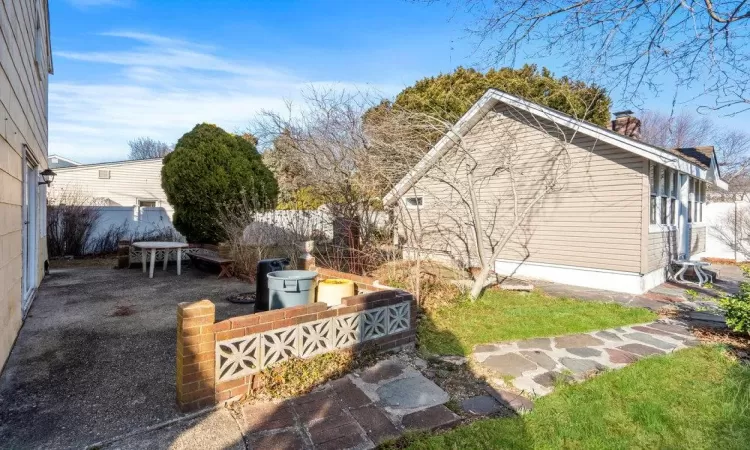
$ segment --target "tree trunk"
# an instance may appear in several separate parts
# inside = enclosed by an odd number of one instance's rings
[[[482,269],[476,277],[469,294],[472,300],[476,300],[482,292],[486,281],[491,271],[491,267],[489,264],[483,264]]]

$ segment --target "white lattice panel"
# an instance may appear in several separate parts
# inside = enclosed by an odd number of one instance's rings
[[[360,342],[361,338],[360,326],[361,324],[361,312],[349,315],[333,318],[334,328],[333,345],[337,348],[346,348],[354,345]]]
[[[261,368],[260,359],[260,335],[255,334],[229,340],[218,342],[216,346],[216,376],[218,381],[226,381],[238,378],[258,372]]]
[[[410,326],[410,302],[403,302],[398,304],[316,321],[233,339],[216,342],[216,372],[217,382],[228,381],[258,372],[272,365],[293,357],[309,357],[337,349],[344,349],[359,343],[407,330]]]
[[[305,358],[329,351],[334,348],[332,341],[332,319],[324,319],[299,325],[299,356]]]
[[[409,302],[403,302],[388,307],[388,334],[393,334],[408,330],[410,326],[410,310],[411,310]]]
[[[297,343],[298,331],[298,326],[294,326],[273,330],[262,334],[261,342],[262,360],[262,365],[264,368],[281,361],[288,359],[293,356],[298,356],[298,347]]]
[[[361,314],[362,318],[361,319],[361,340],[366,341],[385,336],[388,332],[388,312],[386,307],[364,310]]]

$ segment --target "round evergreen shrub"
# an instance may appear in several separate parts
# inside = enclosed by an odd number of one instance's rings
[[[203,123],[181,137],[176,144],[174,151],[164,158],[162,173],[162,186],[169,202],[174,208],[173,224],[191,243],[217,243],[227,238],[218,221],[223,209],[250,204],[260,209],[274,207],[278,190],[276,181],[272,173],[262,162],[254,140],[231,134],[214,125]]]

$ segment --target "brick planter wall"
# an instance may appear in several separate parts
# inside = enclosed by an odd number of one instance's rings
[[[293,357],[305,358],[336,350],[358,351],[366,345],[385,351],[414,346],[416,338],[416,304],[411,293],[378,285],[374,279],[317,268],[320,278],[348,278],[356,282],[359,294],[342,299],[342,305],[329,308],[325,303],[315,303],[237,317],[215,323],[215,305],[209,300],[179,304],[177,318],[177,403],[183,411],[195,410],[228,401],[244,394],[252,387],[255,375],[265,368]]]

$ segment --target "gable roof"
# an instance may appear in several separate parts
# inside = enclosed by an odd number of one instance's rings
[[[677,155],[705,169],[707,169],[711,167],[714,154],[714,146],[698,146],[700,147],[679,148],[671,149],[670,151],[676,152]]]
[[[130,160],[126,160],[106,162],[95,163],[79,164],[74,166],[66,167],[62,167],[58,169],[63,172],[72,171],[78,169],[87,169],[94,168],[100,166],[109,166],[124,165],[139,164],[149,162],[160,161],[164,158],[160,157],[155,158],[142,159]]]
[[[60,168],[80,165],[80,163],[68,158],[56,154],[52,154],[48,156],[48,161],[51,168]],[[56,163],[50,162],[55,159],[59,162]]]
[[[383,203],[387,207],[393,204],[413,186],[458,140],[464,136],[490,111],[498,104],[502,103],[571,129],[663,165],[708,181],[725,190],[729,187],[720,177],[713,147],[698,147],[690,149],[663,149],[629,137],[592,123],[581,120],[564,113],[493,88],[490,88],[423,157],[399,182],[395,187],[384,196]]]

